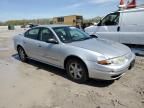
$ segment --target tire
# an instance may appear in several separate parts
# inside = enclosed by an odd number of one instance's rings
[[[22,62],[27,62],[27,56],[23,48],[22,47],[18,47],[18,53],[19,57]]]
[[[87,69],[85,65],[81,60],[77,59],[71,59],[67,61],[66,66],[66,70],[69,78],[73,81],[79,83],[85,83],[88,79],[88,73]]]

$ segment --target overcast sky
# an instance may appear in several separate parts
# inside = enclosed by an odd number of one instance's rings
[[[118,9],[119,0],[0,0],[0,21],[4,21],[12,19],[28,19],[47,18],[51,18],[55,16],[60,16],[71,15],[75,14],[82,15],[86,18],[90,18],[98,16],[103,16],[108,13],[112,11],[114,11]],[[144,0],[137,0],[138,4],[144,4]]]

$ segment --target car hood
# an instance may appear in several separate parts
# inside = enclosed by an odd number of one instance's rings
[[[98,38],[95,38],[91,39],[82,41],[78,41],[70,43],[68,44],[70,45],[81,48],[85,49],[99,53],[103,55],[109,59],[109,58],[113,58],[117,57],[122,56],[130,52],[130,49],[126,46],[119,43],[103,39]]]

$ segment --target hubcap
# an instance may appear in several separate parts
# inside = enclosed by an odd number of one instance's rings
[[[81,64],[75,63],[71,63],[69,67],[69,71],[71,76],[75,79],[81,79],[82,77],[82,72],[83,70],[81,66],[79,65]]]
[[[20,48],[19,50],[19,54],[21,59],[24,60],[25,56],[23,49]]]

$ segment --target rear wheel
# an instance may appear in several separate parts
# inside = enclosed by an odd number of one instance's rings
[[[27,61],[27,57],[25,52],[23,48],[22,47],[18,47],[18,53],[19,57],[22,62],[26,62]]]
[[[88,74],[87,69],[84,63],[81,61],[77,59],[71,59],[70,61],[69,59],[66,65],[66,70],[68,75],[70,79],[78,83],[82,83],[86,82],[88,78]]]

